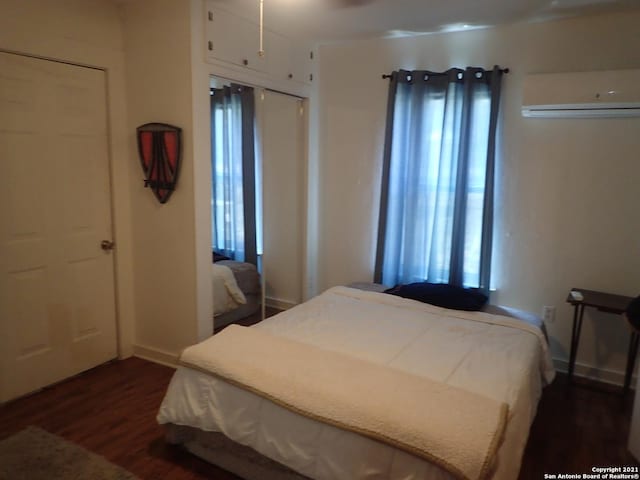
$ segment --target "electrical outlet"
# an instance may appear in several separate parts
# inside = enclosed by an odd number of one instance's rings
[[[543,309],[543,320],[545,324],[554,323],[555,319],[555,306],[544,306]]]

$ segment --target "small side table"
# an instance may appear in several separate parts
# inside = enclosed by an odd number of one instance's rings
[[[624,296],[589,290],[577,288],[572,288],[572,291],[579,291],[584,298],[580,301],[576,301],[569,292],[566,301],[574,306],[572,334],[568,373],[569,382],[572,380],[575,364],[581,330],[584,311],[585,307],[592,307],[604,312],[616,314],[623,314],[633,298]],[[628,352],[623,392],[627,393],[635,364],[640,339],[640,335],[632,329]]]

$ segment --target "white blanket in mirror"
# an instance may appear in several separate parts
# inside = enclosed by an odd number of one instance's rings
[[[222,314],[235,309],[242,304],[246,304],[246,297],[239,287],[232,271],[229,267],[213,263],[212,266],[212,283],[213,293],[214,315]]]

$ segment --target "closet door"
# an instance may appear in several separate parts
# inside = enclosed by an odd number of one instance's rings
[[[19,396],[83,371],[117,357],[113,256],[111,250],[111,202],[107,134],[106,84],[104,71],[0,52],[0,265],[0,402]]]
[[[262,148],[263,190],[263,271],[266,285],[265,292],[267,305],[285,309],[302,302],[304,247],[305,242],[306,180],[305,124],[304,103],[300,98],[264,90],[257,97],[259,126],[259,136]]]

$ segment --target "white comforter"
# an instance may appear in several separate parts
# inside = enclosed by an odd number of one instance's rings
[[[498,453],[498,466],[493,479],[517,479],[520,462],[543,383],[554,378],[553,366],[542,335],[533,328],[515,320],[483,313],[451,311],[388,295],[336,287],[306,303],[269,319],[253,327],[309,344],[350,354],[356,357],[466,389],[508,404],[510,412],[505,439]],[[422,459],[362,436],[300,416],[256,395],[199,372],[181,366],[173,378],[158,415],[158,422],[192,426],[208,431],[219,431],[238,443],[250,446],[259,452],[311,478],[327,479],[383,478],[424,479],[452,478],[448,473]]]
[[[246,297],[239,287],[232,271],[229,267],[213,263],[212,266],[212,279],[214,315],[222,314],[237,308],[242,304],[246,304]]]

